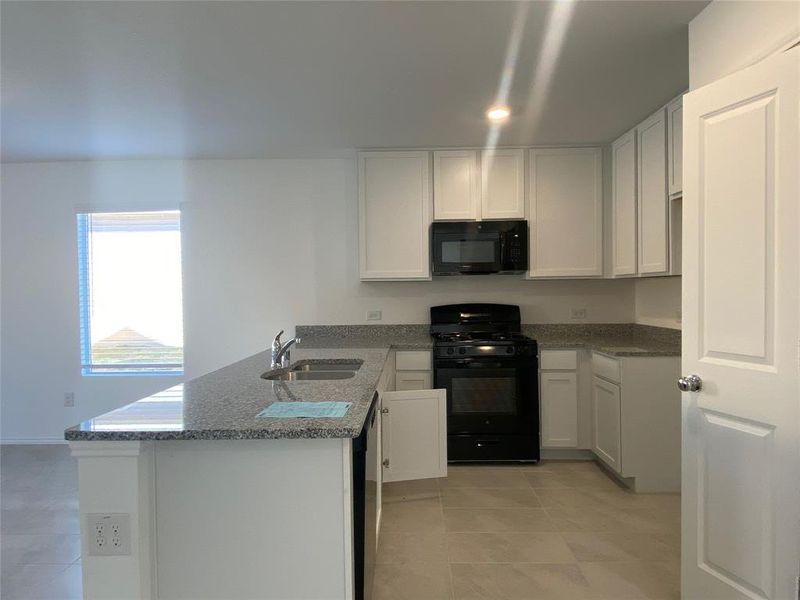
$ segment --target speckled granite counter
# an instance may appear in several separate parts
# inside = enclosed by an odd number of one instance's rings
[[[269,370],[269,352],[263,352],[203,376],[84,422],[65,431],[66,440],[107,440],[277,439],[282,438],[353,438],[361,432],[371,401],[390,349],[405,350],[427,349],[433,347],[427,325],[374,325],[370,326],[298,326],[295,331],[304,339],[292,352],[292,362],[338,359],[356,359],[364,361],[352,379],[303,381],[272,381],[261,378],[262,373]],[[680,331],[629,324],[552,325],[523,325],[523,331],[538,341],[540,348],[585,348],[616,356],[680,356]],[[342,419],[280,419],[255,417],[259,412],[273,401],[323,401],[328,400],[348,401],[353,404]]]
[[[523,333],[537,340],[540,349],[573,348],[584,348],[618,357],[681,356],[681,331],[635,324],[587,324],[583,325],[563,324],[548,324],[546,325],[523,325]]]
[[[341,342],[337,348],[310,348],[305,345],[292,350],[292,362],[337,359],[364,360],[353,378],[340,380],[286,381],[272,381],[261,378],[262,373],[269,371],[269,352],[264,352],[92,419],[66,430],[65,439],[73,441],[182,440],[312,438],[350,438],[358,436],[364,424],[372,398],[389,352],[388,344],[367,348],[345,347]],[[271,402],[294,401],[327,401],[331,400],[352,402],[344,417],[323,419],[305,418],[262,418],[255,416]]]

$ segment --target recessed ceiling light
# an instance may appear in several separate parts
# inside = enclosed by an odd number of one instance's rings
[[[508,119],[510,115],[510,111],[509,107],[502,105],[494,105],[489,108],[486,113],[486,116],[490,121],[495,123],[502,122]]]

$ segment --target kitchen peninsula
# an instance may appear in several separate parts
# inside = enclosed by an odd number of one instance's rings
[[[269,352],[261,353],[70,428],[64,434],[79,462],[80,496],[85,598],[358,598],[354,563],[353,474],[353,445],[364,430],[376,393],[395,389],[395,354],[429,352],[432,342],[425,325],[361,326],[296,327],[304,341],[292,350],[292,368],[328,360],[361,363],[352,378],[317,381],[271,381],[261,377],[269,368]],[[603,351],[610,356],[659,357],[679,355],[679,335],[626,325],[524,326],[540,340],[540,347]],[[118,556],[97,555],[88,547],[94,515],[130,515],[130,554]],[[256,416],[269,404],[290,401],[344,401],[352,404],[343,418],[274,419]],[[369,500],[380,513],[380,452],[376,464],[366,464],[367,476],[378,488]],[[415,394],[445,401],[439,389],[394,394]],[[314,564],[314,577],[307,576],[309,564]]]

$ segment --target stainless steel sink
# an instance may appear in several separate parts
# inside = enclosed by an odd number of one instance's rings
[[[293,371],[273,373],[269,372],[262,375],[262,378],[269,380],[286,381],[330,380],[338,380],[351,378],[355,376],[355,371],[345,371],[341,370],[337,371],[303,370],[291,370]]]
[[[290,370],[297,372],[335,371],[357,371],[363,363],[359,361],[341,362],[319,361],[295,366]]]

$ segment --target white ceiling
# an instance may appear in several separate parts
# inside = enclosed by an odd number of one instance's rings
[[[704,1],[588,1],[562,6],[550,23],[553,3],[479,2],[225,2],[2,2],[1,92],[3,161],[148,157],[282,157],[328,155],[351,148],[386,147],[483,146],[489,130],[483,112],[496,96],[515,22],[520,42],[508,101],[515,114],[500,134],[501,145],[562,144],[608,142],[688,86],[687,23],[708,3]]]

